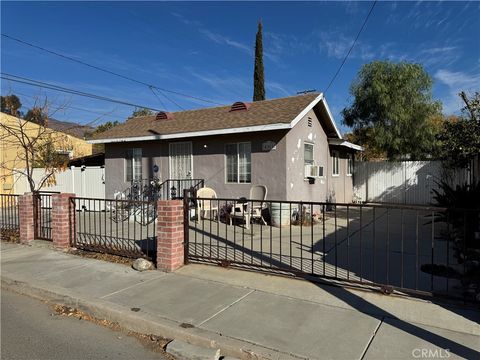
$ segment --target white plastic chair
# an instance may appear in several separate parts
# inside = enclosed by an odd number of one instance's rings
[[[200,219],[204,218],[206,212],[209,211],[209,218],[212,219],[212,211],[216,216],[218,221],[218,201],[214,201],[209,199],[216,199],[217,197],[216,193],[212,188],[204,187],[197,190],[197,196],[198,198],[196,208],[197,206],[197,212],[200,216]]]
[[[249,227],[251,219],[258,219],[262,220],[263,224],[268,225],[263,217],[262,213],[267,195],[267,187],[263,185],[255,185],[251,187],[249,201],[245,202],[236,202],[232,208],[232,211],[230,215],[230,226],[233,222],[233,218],[240,218],[244,219],[247,230]]]

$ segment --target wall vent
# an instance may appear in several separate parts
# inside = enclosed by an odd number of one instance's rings
[[[173,113],[167,112],[160,111],[162,112],[158,112],[156,116],[156,120],[169,120],[173,119]]]
[[[308,117],[307,122],[308,127],[312,127],[313,124],[312,119],[311,117]]]
[[[240,102],[235,102],[231,107],[230,112],[237,111],[244,111],[248,110],[251,104],[250,103]]]

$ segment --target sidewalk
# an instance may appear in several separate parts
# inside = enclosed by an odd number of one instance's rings
[[[219,347],[224,355],[249,358],[287,359],[291,358],[332,359],[407,359],[421,358],[422,351],[428,351],[432,359],[441,357],[473,359],[480,357],[480,315],[478,311],[437,305],[426,301],[387,296],[317,284],[306,281],[203,265],[188,265],[174,273],[151,271],[140,273],[123,265],[82,258],[52,250],[43,245],[27,246],[1,243],[1,267],[2,287],[78,307],[102,318],[107,318],[133,330],[175,338],[206,347]],[[132,308],[140,308],[137,313]]]

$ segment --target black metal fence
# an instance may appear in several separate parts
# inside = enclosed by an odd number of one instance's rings
[[[5,241],[18,242],[20,233],[19,232],[20,229],[19,224],[19,195],[0,194],[0,239]]]
[[[479,283],[478,269],[473,271],[474,255],[479,253],[480,210],[448,209],[435,207],[355,204],[338,204],[307,202],[268,201],[228,199],[202,199],[189,195],[185,197],[186,247],[186,257],[189,261],[204,262],[284,273],[380,287],[385,291],[399,290],[407,293],[434,294],[458,297],[475,297],[475,290]]]
[[[52,211],[52,195],[59,192],[53,192],[41,191],[34,194],[35,223],[35,234],[36,238],[46,240],[52,240],[51,209]]]
[[[204,179],[170,179],[160,182],[156,179],[144,179],[140,181],[132,181],[131,186],[125,193],[125,199],[140,201],[154,201],[159,199],[166,200],[181,198],[183,197],[184,190],[189,189],[197,190],[204,187]]]
[[[153,261],[156,256],[156,233],[157,205],[156,201],[113,200],[73,197],[71,202],[73,217],[71,233],[72,235],[71,246],[80,249],[134,258],[142,257]]]

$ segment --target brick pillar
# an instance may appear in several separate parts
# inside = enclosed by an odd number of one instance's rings
[[[168,272],[172,272],[184,265],[184,238],[183,215],[183,202],[180,200],[159,200],[157,204],[157,213],[158,217],[157,228],[157,269]]]
[[[75,196],[75,194],[69,193],[62,193],[60,194],[52,194],[51,224],[52,228],[52,239],[54,247],[61,248],[68,248],[70,244],[71,235],[75,229],[74,218],[75,213],[74,204],[70,202],[70,198]]]
[[[19,197],[19,203],[18,201],[19,211],[20,243],[27,243],[35,239],[35,224],[34,219],[35,215],[34,206],[34,193],[27,193]]]

